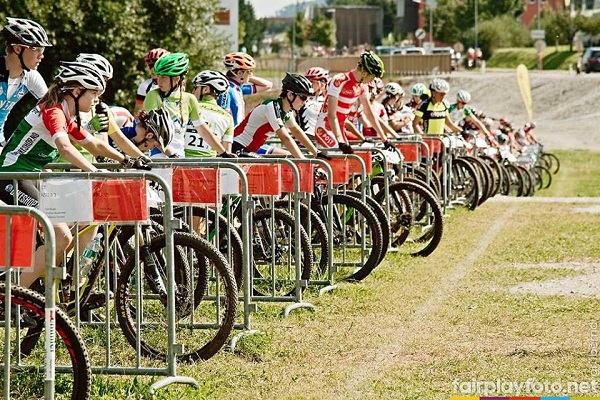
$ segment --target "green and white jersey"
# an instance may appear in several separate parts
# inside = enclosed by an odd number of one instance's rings
[[[216,100],[206,95],[199,103],[202,115],[211,131],[215,134],[219,141],[232,143],[233,139],[233,133],[234,125],[232,115],[218,105]],[[218,154],[211,146],[206,143],[198,133],[190,121],[187,125],[185,137],[185,157],[214,157]]]
[[[473,117],[473,112],[471,108],[465,105],[462,109],[459,109],[457,103],[453,103],[448,107],[448,111],[450,119],[456,124],[461,120],[466,118],[469,117]]]
[[[206,123],[200,112],[199,104],[196,98],[193,94],[185,92],[180,97],[180,91],[176,90],[167,98],[163,99],[160,94],[159,89],[154,89],[149,92],[145,98],[143,108],[148,111],[163,108],[167,110],[174,124],[175,132],[170,146],[180,157],[184,157],[186,124],[190,122],[195,126]],[[151,151],[151,157],[163,154],[156,148]]]
[[[19,124],[0,154],[0,172],[37,172],[42,170],[45,165],[56,160],[58,152],[55,142],[57,138],[68,137],[84,144],[90,140],[86,131],[78,129],[74,119],[69,116],[67,103],[63,101],[60,105],[42,109],[39,105],[32,109]]]

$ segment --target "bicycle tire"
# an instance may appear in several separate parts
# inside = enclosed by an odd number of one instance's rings
[[[493,180],[494,181],[493,188],[491,195],[491,198],[500,192],[503,176],[503,170],[498,162],[493,158],[489,156],[485,155],[480,155],[479,158],[491,168]]]
[[[67,391],[71,393],[71,399],[90,399],[92,375],[90,360],[85,344],[78,331],[65,312],[56,307],[55,313],[56,329],[55,355],[57,367],[64,362],[69,363],[72,371],[72,378],[63,379],[65,374],[57,372],[55,388],[57,395]],[[45,372],[39,370],[38,358],[44,354],[43,340],[38,340],[44,331],[45,326],[44,321],[46,313],[45,304],[45,298],[40,294],[25,288],[13,286],[11,290],[11,301],[13,305],[20,305],[24,309],[38,322],[34,327],[21,329],[21,348],[24,341],[28,339],[31,332],[35,337],[35,342],[26,354],[21,351],[21,356],[31,358],[36,364],[32,366],[32,371],[38,371],[41,375]],[[0,283],[0,308],[5,311],[5,283]],[[38,396],[25,393],[25,388],[20,388],[18,398],[26,398],[43,397],[43,393]],[[31,378],[30,382],[39,380]],[[5,330],[4,326],[0,330]],[[40,346],[36,346],[39,342]]]
[[[366,195],[365,197],[367,205],[372,209],[376,216],[378,220],[381,227],[382,233],[382,238],[383,242],[382,249],[377,266],[381,263],[385,257],[389,248],[390,243],[391,229],[389,220],[384,209],[372,196]],[[348,190],[343,193],[362,200],[362,195],[360,192],[352,190]]]
[[[535,165],[534,170],[538,179],[538,183],[537,190],[545,189],[549,188],[552,182],[552,174],[550,170],[546,167],[541,165]]]
[[[332,197],[333,205],[339,217],[339,210],[343,211],[344,221],[341,218],[334,220],[334,244],[338,249],[339,256],[337,258],[334,250],[333,260],[338,270],[334,273],[334,280],[359,281],[367,277],[378,264],[383,247],[383,234],[377,217],[370,207],[359,199],[348,195],[340,194],[334,194]],[[350,250],[346,252],[347,246],[356,247],[358,240],[365,241],[370,239],[370,243],[366,243],[367,255],[359,254],[360,261],[346,259],[347,255],[354,256],[354,252]],[[323,195],[322,202],[323,207],[327,206],[328,197]],[[363,222],[366,234],[361,238]],[[356,268],[349,273],[344,272],[352,267]],[[340,256],[342,260],[337,260]],[[338,211],[337,207],[341,207]]]
[[[556,155],[552,153],[548,153],[544,152],[545,153],[542,153],[541,157],[549,163],[548,169],[554,174],[558,173],[560,169],[560,161]]]
[[[452,193],[464,199],[457,202],[470,210],[474,210],[478,206],[481,195],[481,186],[477,171],[473,165],[467,160],[460,158],[452,160]]]
[[[328,264],[330,255],[329,248],[329,235],[325,224],[315,211],[309,209],[306,204],[300,202],[300,208],[301,222],[303,227],[308,234],[313,255],[312,257],[314,266],[311,271],[311,280],[321,280],[326,279],[326,275],[328,271]],[[274,207],[285,210],[289,209],[290,203],[286,200],[278,200],[274,202]],[[308,215],[310,215],[310,232],[308,228],[309,225]]]
[[[175,232],[173,238],[175,246],[192,252],[190,258],[207,259],[212,271],[210,285],[204,289],[212,292],[200,295],[203,301],[188,315],[178,318],[176,324],[176,342],[184,345],[186,352],[177,355],[177,359],[183,362],[190,362],[209,359],[222,348],[233,328],[237,309],[237,288],[233,274],[223,255],[211,244],[194,234]],[[117,290],[115,304],[119,323],[126,339],[135,350],[138,337],[140,341],[141,354],[151,359],[166,360],[167,349],[164,344],[164,336],[168,328],[168,324],[163,303],[154,301],[152,296],[144,296],[142,332],[137,332],[136,321],[137,308],[135,303],[136,293],[135,287],[136,269],[133,261],[129,260],[122,272]],[[152,252],[162,251],[166,245],[166,235],[153,237],[148,245]],[[202,263],[194,262],[192,272],[198,275],[197,268],[202,268]],[[213,295],[218,288],[220,294],[218,302]],[[192,326],[192,320],[196,325]]]
[[[395,213],[390,216],[391,220],[396,222],[392,224],[392,235],[406,237],[403,246],[399,248],[399,252],[408,254],[412,256],[428,256],[436,249],[442,239],[444,228],[442,206],[427,188],[412,182],[399,182],[389,186],[390,199],[385,199],[383,192],[378,193],[376,200],[383,204],[390,200],[390,210]],[[423,205],[429,210],[422,218],[417,218],[421,213]],[[411,204],[406,204],[407,196]]]
[[[258,209],[253,215],[253,287],[255,295],[264,296],[268,295],[281,296],[289,296],[294,294],[297,284],[295,264],[295,220],[292,215],[280,209]],[[312,266],[312,248],[306,231],[300,226],[301,279],[308,282],[311,278]],[[273,247],[271,239],[277,234],[277,245]],[[271,228],[275,228],[274,232],[270,232]],[[273,269],[275,276],[270,273]],[[301,287],[302,291],[306,287]]]

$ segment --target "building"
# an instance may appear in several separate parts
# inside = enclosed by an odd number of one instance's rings
[[[233,52],[238,51],[239,9],[237,0],[220,0],[219,4],[216,9],[214,16],[214,24],[213,28],[216,33],[226,38],[230,45],[229,50]]]
[[[383,33],[383,10],[377,6],[370,6],[355,5],[351,6],[340,6],[320,7],[319,11],[323,14],[328,16],[334,20],[336,28],[336,39],[338,48],[345,47],[352,48],[358,45],[367,44],[373,46],[381,44]]]

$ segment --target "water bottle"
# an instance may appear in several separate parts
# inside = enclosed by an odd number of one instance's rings
[[[97,233],[93,240],[88,243],[84,249],[80,257],[79,263],[80,267],[80,276],[84,277],[88,275],[97,257],[101,247],[102,233]]]

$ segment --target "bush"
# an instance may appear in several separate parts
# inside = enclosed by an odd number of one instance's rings
[[[519,21],[509,16],[498,16],[491,20],[485,21],[479,25],[479,29],[478,40],[479,46],[482,50],[484,58],[489,58],[493,53],[495,49],[510,47],[522,47],[532,44],[529,35],[529,30],[523,26]]]

